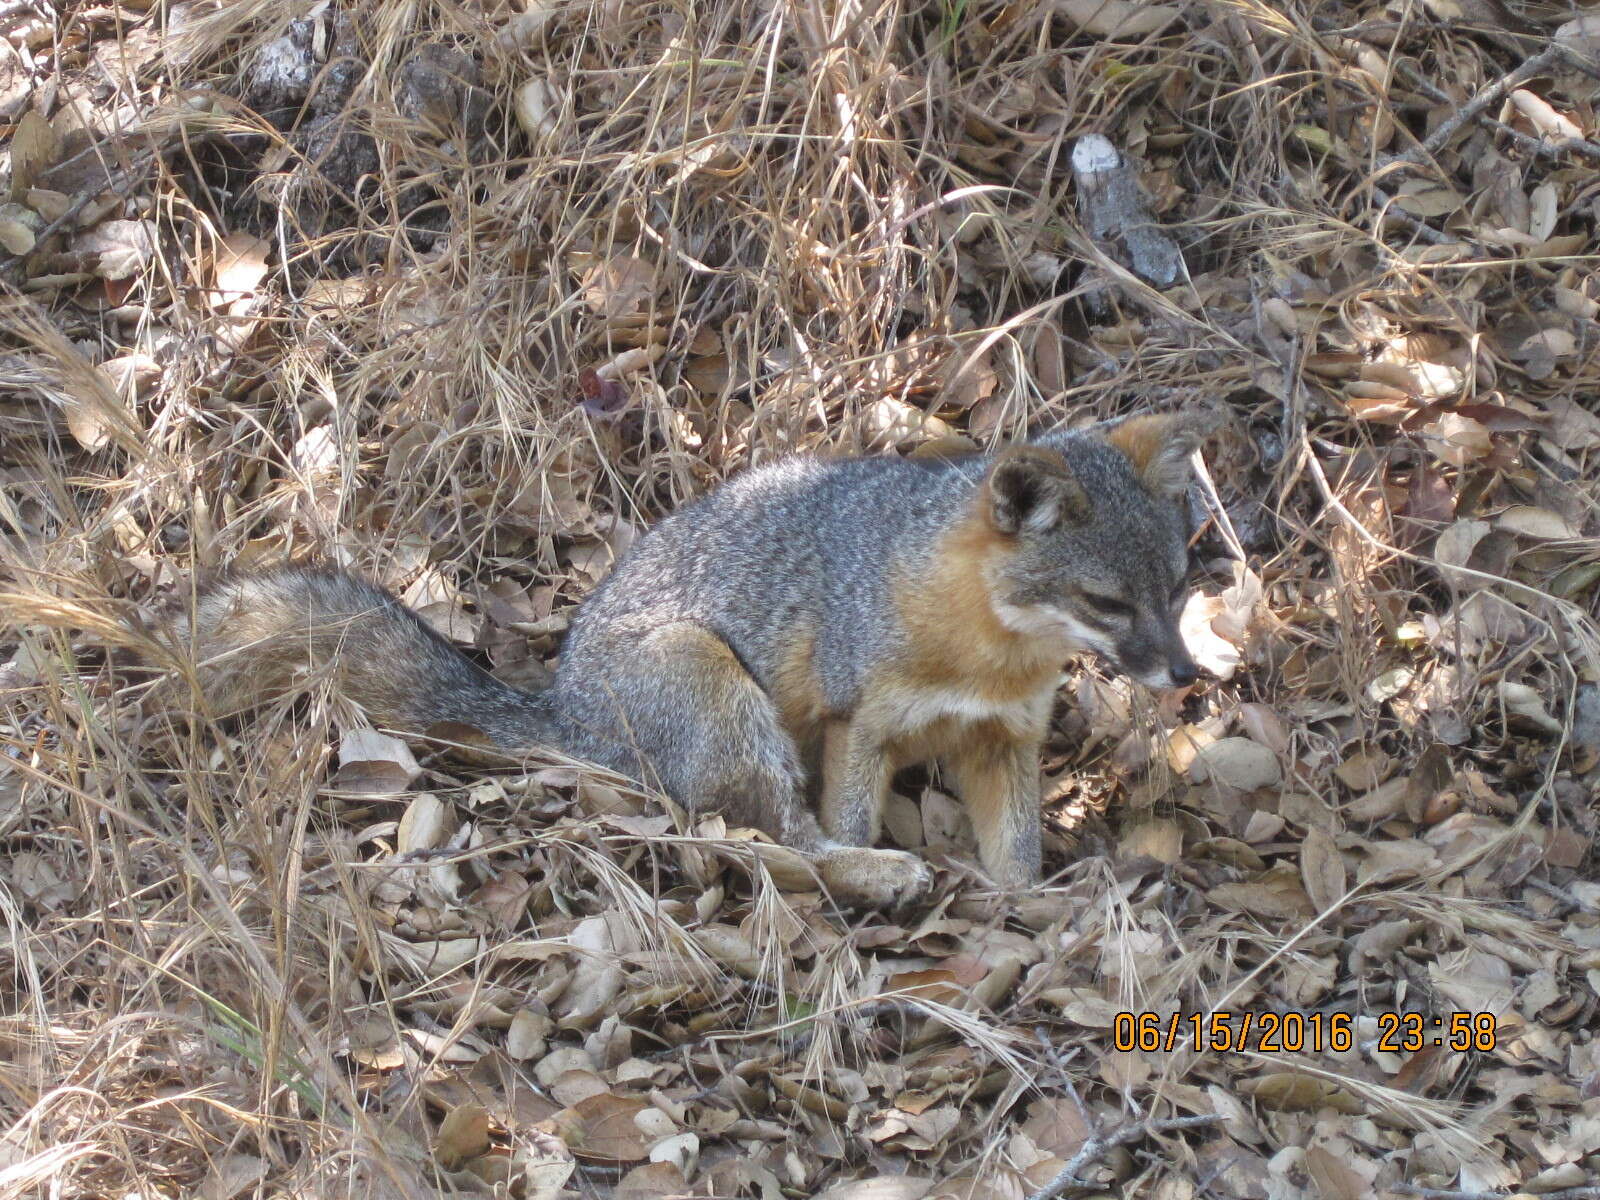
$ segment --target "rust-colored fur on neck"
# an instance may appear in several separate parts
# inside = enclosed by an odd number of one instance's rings
[[[930,569],[896,588],[896,602],[910,640],[909,661],[903,665],[907,682],[922,686],[958,689],[999,704],[1017,702],[1053,686],[1063,666],[1059,652],[1037,639],[1008,628],[996,613],[989,581],[995,565],[1011,552],[1012,538],[995,530],[985,515],[987,502],[981,495],[972,512],[949,531],[935,551]]]

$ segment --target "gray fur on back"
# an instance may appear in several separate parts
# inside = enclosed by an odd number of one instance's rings
[[[879,660],[894,634],[890,588],[896,569],[929,556],[941,530],[959,518],[988,461],[974,458],[925,464],[898,459],[833,460],[799,456],[751,470],[660,522],[634,546],[580,611],[565,646],[555,686],[559,704],[578,712],[594,696],[593,679],[613,665],[619,640],[671,621],[698,621],[724,639],[758,683],[767,686],[795,627],[811,627],[817,639],[815,660],[829,708],[851,708],[868,665]]]

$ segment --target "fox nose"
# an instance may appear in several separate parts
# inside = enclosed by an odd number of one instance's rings
[[[1198,667],[1191,661],[1185,661],[1171,664],[1169,671],[1174,687],[1186,687],[1196,682],[1199,677]]]

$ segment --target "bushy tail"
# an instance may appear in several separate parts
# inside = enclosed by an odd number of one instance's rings
[[[225,576],[199,587],[194,604],[170,616],[156,632],[181,657],[194,662],[200,687],[214,716],[229,714],[270,700],[316,679],[328,678],[344,697],[360,706],[375,725],[422,733],[443,721],[474,726],[502,749],[563,748],[559,716],[547,695],[520,691],[497,680],[471,662],[386,591],[341,571],[284,567],[266,571]]]

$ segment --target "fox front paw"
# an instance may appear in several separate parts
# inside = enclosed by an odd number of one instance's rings
[[[874,908],[885,908],[917,899],[929,889],[934,875],[931,868],[917,856],[897,851],[852,847],[830,850],[819,863],[822,879],[835,899],[849,905]]]

